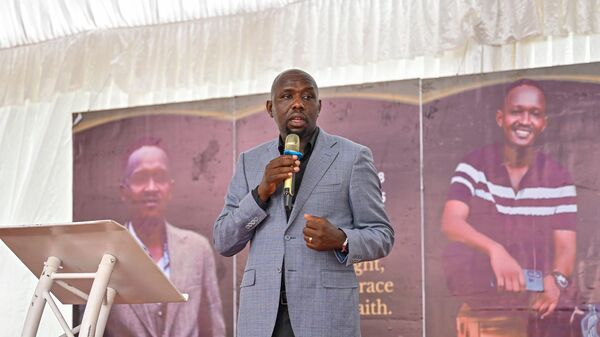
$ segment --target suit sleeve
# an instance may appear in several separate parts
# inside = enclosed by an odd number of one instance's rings
[[[213,233],[213,239],[215,248],[221,255],[228,256],[234,255],[243,249],[252,237],[257,226],[267,217],[267,213],[256,203],[250,190],[256,186],[249,187],[244,160],[244,153],[242,153],[236,165],[235,172],[226,194],[224,208],[214,224]]]
[[[371,151],[367,147],[362,147],[354,161],[350,179],[349,194],[350,205],[354,221],[352,228],[343,228],[348,238],[348,257],[345,264],[348,265],[365,260],[374,260],[388,255],[394,243],[394,231],[385,212],[381,194],[380,184],[374,164]]]

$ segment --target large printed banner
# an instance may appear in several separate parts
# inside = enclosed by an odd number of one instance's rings
[[[422,83],[424,213],[425,249],[425,312],[427,336],[596,336],[598,318],[594,304],[599,300],[597,264],[600,259],[598,222],[599,216],[600,115],[596,109],[600,100],[600,64],[584,65],[427,80]]]
[[[599,218],[600,162],[600,116],[593,110],[600,100],[600,75],[600,64],[586,65],[427,80],[414,80],[320,89],[323,104],[318,126],[372,148],[386,208],[396,233],[395,247],[387,258],[355,264],[360,297],[362,336],[595,336],[595,303],[600,301],[599,279],[600,237],[595,220]],[[266,94],[204,101],[74,114],[74,220],[113,219],[130,228],[160,268],[181,291],[191,294],[187,304],[114,305],[105,336],[118,336],[131,332],[139,335],[200,336],[234,336],[239,286],[247,255],[246,249],[233,258],[219,256],[212,248],[212,226],[223,205],[223,201],[238,153],[277,137],[277,128],[265,109]],[[166,223],[145,223],[134,230],[131,224],[149,212],[164,216]],[[142,187],[153,191],[141,194]]]

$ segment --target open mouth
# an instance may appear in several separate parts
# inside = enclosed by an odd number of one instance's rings
[[[291,116],[293,117],[288,120],[288,126],[293,127],[301,127],[305,125],[306,123],[305,118],[304,120],[303,116],[297,115],[295,116]]]
[[[141,202],[146,206],[148,206],[150,207],[158,205],[159,201],[158,199],[146,199]]]
[[[531,128],[515,128],[514,131],[514,133],[518,138],[523,139],[530,137],[533,131]]]

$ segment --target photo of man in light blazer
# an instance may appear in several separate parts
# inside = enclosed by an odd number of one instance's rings
[[[358,283],[353,267],[354,263],[381,258],[391,251],[394,240],[394,232],[384,209],[379,181],[370,149],[347,139],[329,134],[316,125],[321,108],[318,86],[312,76],[301,70],[291,69],[283,72],[276,77],[272,85],[270,99],[266,103],[267,112],[279,128],[279,137],[240,154],[225,200],[224,208],[214,224],[213,238],[215,249],[224,256],[234,256],[250,243],[248,259],[240,286],[240,303],[237,327],[237,337],[291,336],[306,337],[360,336]],[[299,151],[284,151],[284,141],[290,133],[300,137]],[[285,204],[283,188],[284,181],[293,176],[291,204]]]
[[[174,194],[174,181],[171,174],[171,164],[168,155],[159,138],[147,137],[134,142],[127,153],[120,189],[120,195],[128,210],[129,218],[125,225],[132,235],[155,263],[178,289],[189,296],[188,302],[181,303],[115,304],[112,308],[106,327],[104,337],[225,337],[225,328],[213,251],[207,238],[198,233],[172,225],[167,219],[166,213]]]

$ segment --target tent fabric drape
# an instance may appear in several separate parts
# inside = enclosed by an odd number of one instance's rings
[[[0,35],[0,49],[36,43],[73,35],[115,28],[126,28],[191,21],[209,21],[213,18],[238,18],[230,24],[248,24],[268,16],[273,19],[267,24],[255,26],[254,32],[261,36],[279,29],[284,35],[291,31],[308,35],[316,32],[314,22],[318,22],[318,32],[327,35],[338,29],[348,30],[360,33],[375,27],[387,27],[378,31],[378,38],[359,45],[361,49],[370,49],[369,43],[383,47],[391,57],[412,57],[460,47],[466,40],[471,39],[482,44],[501,44],[534,36],[563,36],[570,33],[579,34],[599,33],[600,29],[599,19],[600,5],[597,0],[505,0],[501,1],[477,0],[383,0],[377,1],[319,0],[193,1],[136,0],[130,1],[61,0],[57,1],[5,1],[0,4],[0,20],[5,27]],[[369,35],[358,34],[348,36],[351,40],[360,41]],[[401,43],[385,44],[389,38]],[[301,24],[289,26],[296,21]]]
[[[158,5],[149,0],[135,12],[121,2],[109,2],[103,8],[95,1],[82,14],[75,10],[85,2],[67,1],[60,9],[74,13],[50,16],[56,9],[38,12],[32,26],[46,20],[48,29],[33,29],[22,36],[41,42],[0,49],[0,106],[20,105],[26,102],[50,102],[59,94],[71,93],[76,88],[89,94],[94,106],[111,94],[120,92],[118,106],[147,104],[148,100],[162,102],[239,95],[267,91],[270,79],[282,68],[301,67],[315,74],[323,86],[418,77],[440,76],[589,61],[598,53],[598,35],[575,33],[596,32],[600,15],[594,3],[568,0],[568,6],[551,6],[554,1],[498,1],[486,6],[477,1],[300,1],[289,4],[270,2],[253,2],[256,8],[238,4],[236,8],[220,7],[191,10],[187,15],[204,16],[200,19],[176,22],[176,12],[187,6],[185,1],[158,17]],[[539,46],[556,39],[570,41],[585,41],[579,48],[566,46],[567,60],[563,61],[563,52],[539,55]],[[1,43],[10,45],[19,38],[14,32],[0,38]],[[65,31],[64,37],[48,40],[42,33]],[[11,15],[9,22],[20,22],[19,27],[29,27],[29,21]],[[83,23],[104,21],[100,28],[87,29]],[[55,26],[72,27],[73,32],[55,29]],[[73,22],[54,23],[62,17],[70,18]],[[152,24],[164,19],[172,23]],[[90,18],[109,16],[114,20]],[[0,16],[11,14],[0,9]],[[590,10],[583,16],[581,7]],[[30,2],[17,2],[23,7]],[[126,25],[132,27],[107,29]],[[25,7],[19,13],[28,13]]]
[[[70,221],[72,214],[72,167],[71,112],[77,112],[206,99],[267,92],[275,75],[285,68],[296,67],[310,71],[322,87],[423,77],[433,77],[596,61],[600,60],[600,2],[584,0],[514,0],[496,1],[458,0],[300,1],[296,0],[216,1],[115,0],[107,1],[79,0],[50,1],[0,1],[0,131],[0,225]],[[0,288],[11,291],[0,291],[0,325],[8,336],[19,335],[24,318],[35,280],[4,245],[0,243]],[[45,320],[39,336],[56,336],[61,329],[54,321]]]

